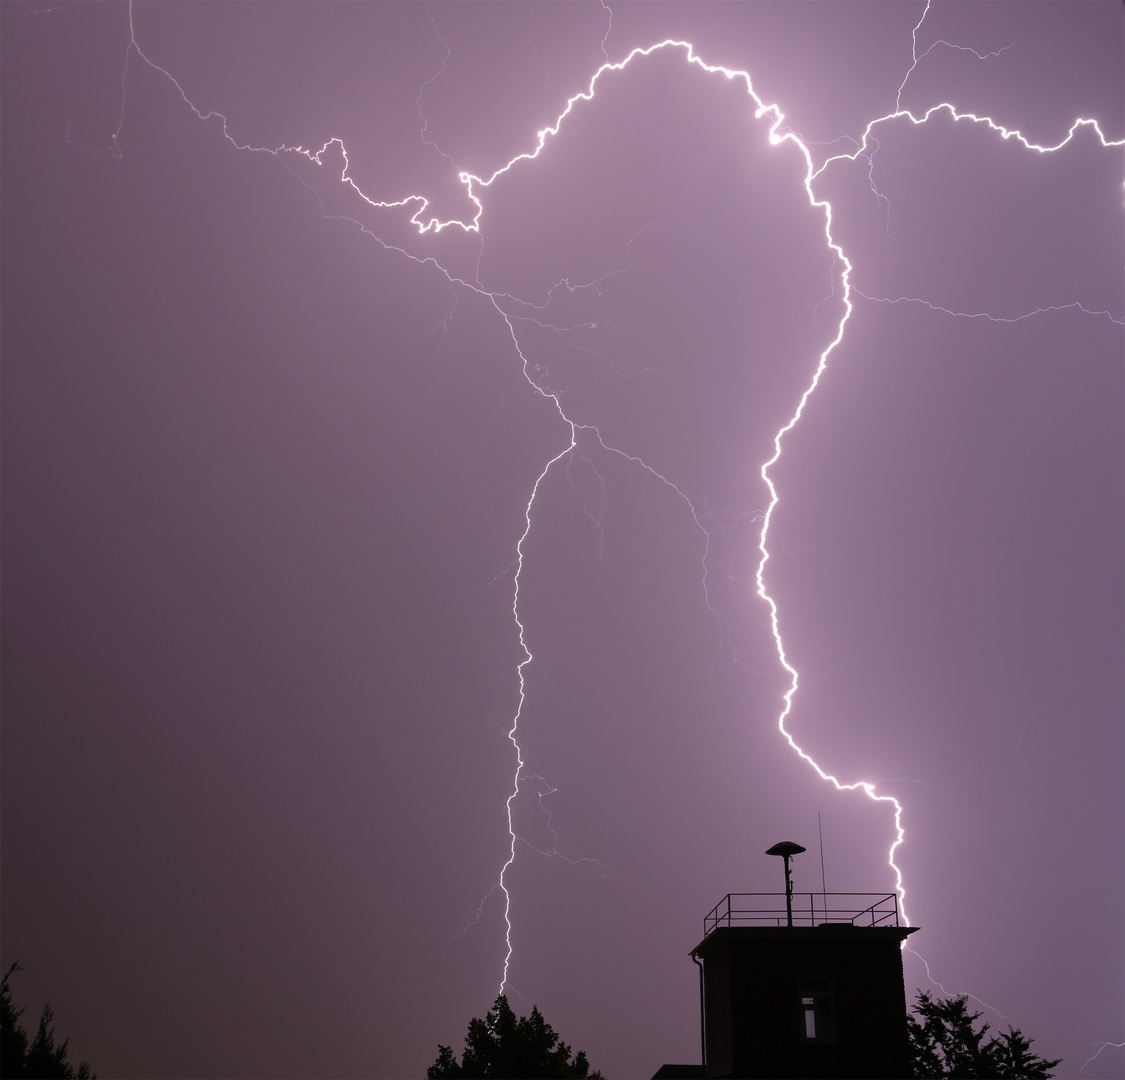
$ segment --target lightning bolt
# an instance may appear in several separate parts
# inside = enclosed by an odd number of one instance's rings
[[[1125,1042],[1118,1042],[1106,1041],[1099,1044],[1097,1050],[1084,1063],[1079,1070],[1080,1073],[1089,1065],[1100,1056],[1103,1051],[1111,1047],[1120,1048],[1125,1047]]]
[[[770,498],[760,519],[753,589],[767,609],[777,658],[788,682],[776,721],[777,730],[792,750],[824,780],[840,791],[857,792],[891,811],[894,835],[886,856],[906,922],[906,888],[896,856],[905,839],[902,803],[868,779],[844,780],[831,773],[799,743],[788,727],[800,678],[785,649],[778,605],[767,587],[771,528],[780,498],[773,474],[788,435],[797,426],[834,353],[842,343],[857,299],[880,304],[919,303],[951,317],[1013,322],[1067,309],[1125,326],[1112,312],[1089,310],[1077,301],[1010,316],[954,311],[919,298],[868,296],[853,285],[854,266],[835,234],[832,202],[816,193],[816,182],[837,164],[871,158],[878,151],[877,129],[897,122],[921,126],[943,114],[958,124],[981,125],[1001,140],[1013,141],[1035,155],[1060,152],[1083,130],[1091,129],[1104,149],[1121,147],[1125,140],[1109,140],[1095,119],[1077,118],[1057,144],[1041,145],[991,118],[962,110],[950,102],[940,102],[917,114],[901,105],[905,87],[918,65],[938,47],[965,50],[983,62],[1005,50],[985,54],[940,40],[919,55],[918,33],[932,8],[928,0],[913,31],[912,61],[897,91],[893,110],[868,122],[859,139],[844,136],[827,144],[813,143],[786,127],[781,106],[764,101],[755,90],[749,72],[706,62],[689,41],[669,39],[633,49],[620,60],[610,61],[607,44],[612,31],[612,9],[601,0],[609,22],[600,48],[605,60],[594,72],[585,88],[569,98],[554,122],[538,131],[532,145],[485,176],[461,169],[457,175],[473,212],[467,217],[442,219],[432,213],[430,199],[418,193],[385,200],[367,195],[350,175],[347,149],[339,138],[330,138],[316,151],[300,146],[256,146],[236,140],[223,113],[198,109],[173,74],[150,58],[139,45],[133,4],[130,0],[120,119],[105,149],[119,157],[126,116],[128,72],[134,58],[166,78],[200,122],[218,121],[222,137],[240,151],[277,157],[315,196],[325,217],[347,220],[387,250],[439,271],[453,288],[465,288],[488,299],[507,328],[524,377],[533,391],[553,404],[565,431],[564,444],[546,460],[533,483],[523,513],[523,529],[515,544],[511,611],[522,656],[516,667],[517,703],[507,734],[516,762],[511,792],[505,802],[509,839],[508,852],[497,882],[482,901],[473,922],[480,918],[486,902],[497,892],[502,896],[506,947],[499,990],[507,988],[513,951],[513,898],[507,882],[521,845],[533,846],[518,833],[513,807],[534,777],[528,773],[520,729],[527,701],[527,672],[534,659],[521,612],[525,551],[542,485],[552,473],[582,453],[580,442],[586,438],[663,482],[683,501],[704,538],[701,583],[706,596],[709,543],[713,530],[711,512],[700,510],[687,492],[634,455],[606,443],[597,428],[581,424],[566,412],[558,392],[547,387],[543,367],[530,360],[521,345],[517,324],[527,318],[540,327],[550,327],[531,314],[545,307],[488,289],[480,282],[479,257],[473,274],[453,272],[431,255],[417,255],[382,237],[370,225],[353,216],[329,211],[320,188],[295,167],[294,162],[328,171],[337,158],[342,163],[337,181],[372,211],[404,211],[418,236],[437,235],[450,228],[476,238],[483,248],[484,195],[500,177],[537,160],[546,146],[582,107],[594,101],[599,85],[660,52],[678,53],[689,67],[743,87],[756,120],[766,120],[769,146],[791,145],[804,161],[803,189],[811,209],[822,219],[824,243],[839,281],[842,315],[790,417],[773,436],[772,453],[758,470]],[[441,74],[450,55],[443,39],[446,54],[440,69],[421,86],[417,99],[423,141],[443,153],[429,138],[422,102],[426,90]],[[843,142],[852,144],[854,151],[829,153],[818,161],[818,147]],[[538,799],[554,790],[544,780]],[[554,849],[539,853],[561,857],[556,843]]]
[[[1106,309],[1096,310],[1086,308],[1083,304],[1077,301],[1066,304],[1045,306],[1012,316],[998,316],[985,312],[962,312],[953,310],[920,298],[902,296],[893,298],[871,296],[856,288],[852,288],[855,294],[872,303],[889,305],[912,304],[924,307],[934,312],[961,319],[982,319],[989,322],[1014,324],[1038,316],[1064,311],[1077,311],[1084,315],[1099,318],[1104,317],[1116,325],[1125,327],[1125,321]]]

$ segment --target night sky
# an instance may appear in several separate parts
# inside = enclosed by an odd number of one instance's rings
[[[700,1060],[696,945],[705,913],[727,893],[778,890],[782,868],[763,849],[793,839],[796,889],[820,891],[819,811],[827,890],[891,891],[896,799],[906,839],[896,851],[912,925],[906,987],[973,994],[993,1027],[1016,1024],[1070,1077],[1123,1075],[1123,525],[1123,5],[1117,2],[620,4],[3,4],[3,964],[19,959],[18,1003],[53,1002],[60,1035],[104,1077],[416,1077],[505,987],[517,1012],[532,1006],[609,1077],[649,1077],[662,1062]],[[802,749],[842,783],[868,782],[881,801],[824,782],[777,731],[790,682],[756,580],[766,524],[763,580],[798,687],[785,725]],[[778,504],[761,473],[829,349],[823,372],[769,472]]]

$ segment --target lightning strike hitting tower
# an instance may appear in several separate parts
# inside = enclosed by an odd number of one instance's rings
[[[901,945],[917,927],[900,926],[897,894],[793,893],[789,859],[806,849],[786,840],[767,851],[785,861],[785,894],[728,894],[704,919],[705,936],[690,955],[700,965],[703,1065],[697,1076],[721,1078],[899,1078],[910,1074]]]

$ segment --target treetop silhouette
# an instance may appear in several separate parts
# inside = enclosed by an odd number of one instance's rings
[[[1062,1059],[1047,1060],[1030,1051],[1031,1040],[1024,1037],[1019,1029],[1011,1028],[985,1041],[990,1025],[973,1026],[982,1014],[969,1012],[966,996],[937,1000],[924,991],[919,991],[913,1015],[908,1015],[908,1033],[915,1078],[1009,1078],[1013,1080],[1047,1080]]]
[[[460,1065],[449,1046],[439,1044],[439,1056],[427,1071],[427,1080],[444,1080],[448,1078],[485,1078],[489,1080],[537,1080],[546,1079],[605,1080],[599,1072],[590,1073],[586,1054],[580,1050],[571,1060],[571,1047],[563,1042],[534,1006],[529,1017],[516,1017],[505,995],[500,994],[484,1019],[474,1018],[470,1021]]]
[[[53,1024],[54,1013],[49,1003],[44,1004],[35,1036],[30,1039],[26,1030],[18,1021],[25,1008],[16,1009],[13,1005],[9,981],[12,974],[24,969],[15,961],[8,969],[0,983],[0,1075],[7,1080],[18,1078],[35,1078],[39,1080],[96,1080],[96,1074],[91,1073],[89,1064],[83,1060],[76,1071],[67,1060],[69,1039],[65,1039],[56,1046]]]

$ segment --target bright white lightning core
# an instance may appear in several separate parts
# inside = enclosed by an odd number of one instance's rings
[[[868,122],[853,152],[815,160],[813,145],[783,126],[784,114],[778,104],[767,103],[756,93],[749,72],[706,63],[689,41],[668,39],[631,50],[623,59],[611,62],[605,50],[610,31],[600,46],[607,59],[594,72],[584,90],[571,96],[553,123],[537,132],[531,146],[483,177],[464,170],[457,175],[474,210],[469,218],[442,220],[430,213],[430,200],[421,193],[392,199],[376,199],[363,192],[349,173],[346,148],[340,139],[330,139],[316,151],[297,146],[261,147],[237,142],[229,133],[225,115],[198,110],[173,75],[148,57],[139,44],[130,4],[130,38],[126,54],[121,121],[112,138],[112,151],[119,154],[118,140],[125,122],[124,83],[132,55],[166,77],[199,119],[220,119],[224,138],[240,150],[270,154],[284,161],[292,154],[326,168],[330,150],[338,151],[344,164],[338,178],[371,208],[410,210],[409,221],[421,236],[453,228],[480,235],[485,214],[484,194],[503,174],[535,159],[583,105],[594,101],[598,86],[658,52],[680,53],[685,64],[743,86],[756,119],[767,118],[769,144],[795,146],[805,162],[803,185],[810,207],[822,216],[824,244],[838,268],[842,312],[834,336],[819,357],[814,373],[789,419],[773,436],[773,452],[758,471],[769,493],[769,504],[761,518],[754,589],[768,608],[777,657],[789,680],[775,724],[793,751],[838,790],[858,791],[874,802],[886,804],[893,815],[893,839],[886,854],[905,919],[906,888],[895,855],[905,839],[902,803],[867,780],[845,781],[830,773],[797,742],[787,726],[800,677],[788,657],[781,630],[778,606],[767,587],[766,573],[770,558],[770,530],[780,497],[772,476],[788,433],[797,425],[832,356],[844,338],[857,295],[875,303],[929,303],[922,297],[867,297],[852,284],[854,266],[833,230],[833,207],[827,198],[817,196],[815,184],[836,162],[870,158],[875,151],[874,129],[898,121],[921,126],[940,113],[959,123],[984,125],[1000,139],[1013,140],[1030,152],[1043,155],[1063,150],[1081,128],[1092,128],[1103,147],[1121,147],[1125,140],[1109,141],[1096,120],[1079,118],[1055,145],[1040,145],[989,118],[962,111],[949,102],[936,103],[919,116],[901,106],[903,89],[920,62],[938,45],[964,49],[941,41],[919,56],[916,36],[931,8],[928,0],[914,29],[913,60],[896,92],[894,109]],[[368,224],[347,218],[376,242],[408,259],[433,266],[451,282],[488,298],[507,327],[529,386],[553,404],[570,435],[566,445],[542,464],[524,509],[524,529],[516,541],[512,613],[523,655],[517,666],[518,702],[507,734],[517,758],[512,790],[506,801],[510,846],[494,890],[503,896],[506,947],[500,983],[501,993],[507,988],[513,951],[513,899],[507,883],[521,844],[532,845],[518,834],[512,809],[529,779],[519,732],[526,699],[525,671],[532,660],[521,615],[521,590],[525,550],[541,485],[551,472],[579,451],[579,438],[588,438],[660,479],[685,500],[697,526],[709,537],[705,519],[685,492],[636,457],[605,443],[598,431],[569,417],[558,394],[545,385],[540,368],[530,361],[520,343],[513,316],[505,311],[505,304],[535,307],[514,297],[489,291],[475,278],[451,272],[431,256],[418,256],[377,236]],[[1092,312],[1076,301],[1011,316],[953,312],[932,304],[927,305],[952,316],[1012,321],[1064,307],[1075,307],[1085,314],[1121,322],[1112,312]],[[702,578],[706,593],[706,554]],[[993,54],[974,53],[981,61]]]

